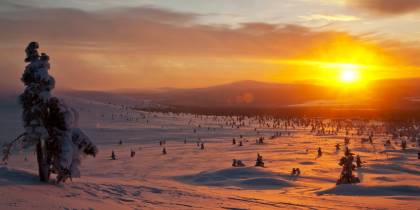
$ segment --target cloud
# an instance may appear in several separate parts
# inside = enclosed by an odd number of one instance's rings
[[[125,18],[135,20],[146,20],[159,22],[166,23],[173,23],[183,25],[183,24],[192,23],[201,15],[194,13],[185,13],[176,12],[171,10],[163,9],[147,6],[141,7],[119,8],[108,10],[103,10],[96,13],[100,16],[105,17],[107,16],[111,18]]]
[[[0,34],[0,52],[1,74],[7,75],[6,79],[2,78],[0,82],[18,86],[20,75],[24,67],[24,49],[29,41],[40,41],[41,51],[46,50],[52,59],[52,72],[59,82],[58,87],[71,87],[81,89],[102,89],[169,86],[200,86],[242,79],[270,79],[274,76],[270,72],[279,72],[279,65],[258,63],[259,59],[294,59],[306,56],[319,56],[329,48],[340,48],[344,45],[367,47],[379,45],[382,43],[373,43],[362,35],[358,36],[339,31],[314,29],[297,25],[273,24],[259,22],[244,23],[238,27],[211,25],[201,25],[197,20],[201,16],[193,13],[183,13],[160,8],[147,7],[121,8],[96,11],[87,11],[65,8],[53,8],[16,7],[12,9],[0,11],[0,26],[3,30]],[[420,51],[415,47],[406,52],[403,44],[392,46],[393,51],[398,53],[413,64],[417,64]],[[306,76],[309,70],[305,69],[301,75]],[[289,71],[283,65],[281,72]],[[352,52],[347,52],[343,57],[350,56]]]
[[[201,25],[195,22],[198,15],[190,13],[181,13],[163,9],[144,7],[136,8],[123,8],[90,12],[75,9],[61,8],[44,9],[40,8],[23,8],[0,13],[0,28],[6,29],[0,35],[0,42],[22,46],[31,40],[37,40],[44,44],[64,47],[94,50],[105,49],[132,51],[139,53],[158,53],[182,55],[248,55],[261,56],[265,55],[280,56],[292,55],[298,51],[307,49],[310,44],[337,35],[347,36],[345,33],[332,31],[324,32],[317,32],[305,27],[294,25],[281,25],[262,23],[245,23],[236,28],[224,26]]]
[[[300,16],[302,19],[310,21],[317,20],[335,21],[345,22],[354,21],[360,20],[360,18],[355,16],[347,15],[330,15],[318,14],[314,14],[312,15],[304,16]]]
[[[415,12],[420,10],[420,0],[347,0],[347,3],[352,6],[358,8],[371,12],[378,15],[398,15]]]

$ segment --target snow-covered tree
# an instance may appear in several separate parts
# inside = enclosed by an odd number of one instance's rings
[[[233,160],[232,166],[235,167],[243,167],[246,165],[240,160],[233,159]]]
[[[403,140],[402,140],[401,144],[401,148],[402,150],[406,150],[407,146],[407,143],[405,139]]]
[[[356,162],[357,168],[361,168],[363,163],[359,155],[357,155],[356,158]]]
[[[257,154],[257,157],[255,166],[262,167],[264,167],[264,163],[263,158],[260,154]]]
[[[48,181],[51,172],[57,173],[57,182],[65,182],[67,178],[76,177],[80,176],[79,166],[81,162],[81,155],[84,154],[95,156],[97,153],[97,148],[83,132],[77,127],[78,113],[73,109],[67,106],[61,99],[51,96],[51,91],[55,85],[55,81],[53,77],[49,75],[50,64],[48,55],[44,53],[38,54],[39,43],[35,42],[30,42],[25,51],[26,55],[25,62],[29,63],[26,67],[21,79],[25,86],[24,92],[20,95],[19,100],[22,107],[22,118],[25,132],[13,141],[4,147],[4,156],[3,160],[6,161],[13,145],[17,142],[21,143],[24,147],[28,147],[36,145],[39,174],[41,181]]]
[[[29,63],[26,67],[21,79],[25,86],[24,92],[20,95],[19,100],[23,110],[22,117],[26,135],[24,137],[25,146],[29,146],[37,144],[40,139],[48,139],[48,134],[47,130],[44,124],[44,120],[48,114],[48,102],[51,96],[50,91],[55,87],[55,81],[53,77],[49,75],[50,64],[49,63],[49,57],[44,53],[40,56],[38,52],[39,46],[37,42],[30,42],[25,51],[26,55],[25,62]]]
[[[360,179],[354,175],[353,174],[354,169],[355,171],[356,165],[353,164],[354,158],[353,153],[351,153],[347,148],[347,153],[346,151],[345,156],[340,159],[339,165],[342,166],[342,171],[340,175],[340,177],[337,181],[336,185],[343,184],[348,184],[359,183],[360,181]]]

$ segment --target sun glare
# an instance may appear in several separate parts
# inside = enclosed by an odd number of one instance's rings
[[[356,65],[350,64],[344,64],[341,68],[340,76],[340,80],[345,83],[353,83],[359,80],[359,74],[358,69],[360,68]]]
[[[357,87],[361,86],[363,82],[362,80],[366,79],[367,78],[362,78],[361,71],[362,68],[366,68],[366,66],[358,65],[359,64],[345,63],[327,63],[321,65],[321,68],[324,68],[330,72],[331,72],[330,75],[329,79],[332,83],[330,84],[335,84],[341,86],[346,83],[347,88],[350,84],[351,86],[352,87]],[[331,73],[334,72],[336,73]]]
[[[355,41],[337,39],[339,40],[323,46],[316,50],[310,51],[296,59],[276,59],[274,60],[268,59],[267,62],[274,62],[286,66],[291,66],[289,68],[294,70],[298,80],[305,80],[343,90],[358,89],[356,90],[366,89],[373,80],[378,79],[383,76],[375,73],[383,70],[388,67],[386,57],[380,51],[373,46],[361,44]],[[312,73],[308,74],[308,69],[311,69]]]

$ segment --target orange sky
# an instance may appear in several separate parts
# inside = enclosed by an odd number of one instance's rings
[[[392,78],[420,77],[420,46],[416,39],[420,33],[418,28],[420,1],[412,0],[400,4],[395,0],[378,0],[354,1],[332,0],[273,1],[267,0],[260,4],[246,0],[243,6],[232,6],[230,1],[216,1],[211,7],[204,1],[197,1],[193,4],[184,5],[177,1],[133,1],[129,4],[116,4],[112,1],[84,3],[80,1],[24,1],[20,4],[7,0],[0,3],[0,28],[5,29],[0,35],[0,70],[3,76],[0,80],[2,86],[10,88],[22,88],[19,79],[24,67],[24,49],[29,41],[35,40],[41,43],[41,50],[50,54],[52,66],[51,74],[56,77],[58,88],[108,90],[128,88],[135,89],[165,87],[200,87],[241,80],[253,80],[290,83],[299,82],[338,86],[344,85],[339,76],[351,66],[357,66],[358,81],[351,82],[353,87],[372,80]]]

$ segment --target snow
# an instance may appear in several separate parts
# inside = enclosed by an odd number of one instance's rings
[[[417,158],[417,151],[412,142],[408,141],[408,149],[403,152],[399,146],[385,148],[383,144],[385,136],[374,136],[374,146],[361,143],[358,137],[352,138],[350,147],[355,154],[359,154],[364,162],[364,168],[358,169],[356,176],[363,176],[362,183],[355,185],[334,185],[342,170],[337,161],[343,156],[343,151],[335,152],[335,144],[340,143],[343,150],[344,134],[336,136],[317,136],[312,134],[309,129],[299,128],[290,131],[292,136],[285,135],[272,139],[266,138],[263,145],[254,143],[258,136],[252,127],[239,128],[219,127],[220,119],[196,117],[185,114],[181,115],[143,112],[126,108],[129,104],[110,103],[106,100],[97,100],[93,97],[86,97],[74,95],[62,95],[66,103],[79,112],[79,126],[99,148],[99,153],[95,158],[89,157],[84,160],[80,169],[81,177],[59,185],[38,182],[36,159],[33,149],[20,152],[16,150],[10,158],[8,165],[0,165],[0,209],[344,209],[418,209],[420,205],[420,162]],[[0,99],[0,142],[11,141],[24,130],[20,120],[20,109],[14,97]],[[263,156],[266,168],[254,167],[257,152]],[[273,135],[279,129],[262,128],[258,130],[267,137]],[[242,160],[247,167],[232,167],[232,159]],[[244,135],[243,146],[232,145],[232,137],[240,141],[239,135]],[[299,167],[302,173],[300,177],[290,176],[291,169]],[[166,140],[167,155],[162,155],[162,148],[158,142],[162,140]],[[205,143],[205,149],[201,150],[195,143],[200,140]],[[323,154],[321,158],[316,158],[318,146],[322,148]],[[116,152],[117,160],[110,160],[111,150]],[[136,151],[136,156],[130,159],[130,150]],[[122,139],[123,145],[117,144]]]
[[[294,185],[290,182],[279,177],[282,175],[274,173],[270,171],[261,169],[256,167],[247,167],[243,168],[237,167],[235,168],[229,168],[215,171],[207,172],[201,172],[197,174],[177,177],[176,179],[184,182],[199,185],[211,186],[226,187],[235,187],[239,189],[279,189],[283,187],[289,187]]]

